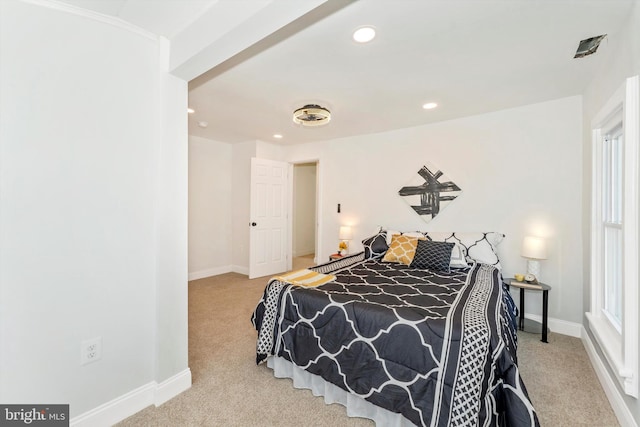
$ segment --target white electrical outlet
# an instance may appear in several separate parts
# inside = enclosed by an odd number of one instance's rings
[[[92,339],[81,342],[81,365],[85,365],[89,363],[97,361],[101,358],[102,350],[102,337],[97,337]]]

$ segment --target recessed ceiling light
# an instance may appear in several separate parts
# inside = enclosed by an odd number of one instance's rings
[[[423,104],[422,108],[425,109],[433,109],[437,107],[438,105],[438,104],[434,102],[431,102]]]
[[[355,30],[353,34],[353,38],[356,42],[361,43],[367,43],[375,38],[376,32],[374,28],[370,26],[365,26],[359,28]]]
[[[195,110],[192,108],[188,108],[187,111],[190,115],[191,114],[195,113]]]
[[[274,133],[273,138],[278,139],[282,139],[283,137],[283,135],[279,134],[275,134]]]
[[[197,125],[201,128],[206,128],[208,126],[208,122],[204,121],[201,121],[197,122]]]

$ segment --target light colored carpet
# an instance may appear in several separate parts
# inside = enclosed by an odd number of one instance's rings
[[[620,426],[599,382],[582,343],[580,339],[559,334],[549,333],[548,344],[541,342],[539,334],[519,332],[518,365],[532,402],[538,413],[541,426],[558,427],[583,426],[611,427]]]
[[[266,278],[250,280],[241,274],[230,273],[189,282],[189,363],[194,381],[191,388],[160,407],[149,407],[122,422],[118,426],[172,426],[319,426],[374,426],[373,421],[347,417],[345,408],[338,404],[326,405],[321,397],[314,397],[310,391],[294,389],[290,379],[276,379],[265,365],[255,366],[255,348],[256,334],[250,322],[250,316],[266,284]],[[539,335],[520,333],[519,363],[523,378],[539,415],[542,426],[556,427],[567,426],[619,426],[593,370],[580,340],[551,333],[548,345],[539,341]]]
[[[292,261],[292,270],[297,270],[307,268],[316,265],[316,263],[314,263],[314,254],[298,257],[294,257]]]

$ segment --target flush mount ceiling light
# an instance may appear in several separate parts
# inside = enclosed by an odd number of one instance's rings
[[[437,103],[433,102],[429,102],[422,105],[423,110],[424,109],[433,109],[437,107],[438,105]]]
[[[374,28],[370,26],[364,26],[355,30],[353,34],[353,38],[356,42],[361,43],[367,43],[375,38],[376,32]]]
[[[579,45],[574,58],[581,58],[595,53],[599,46],[601,42],[608,34],[604,34],[579,41]]]
[[[313,127],[325,125],[331,120],[331,114],[329,110],[318,105],[310,104],[294,111],[293,118],[294,123],[300,124],[306,127]]]

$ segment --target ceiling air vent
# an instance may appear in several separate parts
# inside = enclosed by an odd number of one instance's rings
[[[581,58],[595,53],[599,46],[601,42],[608,34],[603,35],[597,36],[582,40],[580,42],[574,58]]]
[[[318,105],[310,104],[294,111],[293,116],[293,121],[298,124],[308,127],[313,127],[325,125],[331,120],[331,114],[329,110]]]

